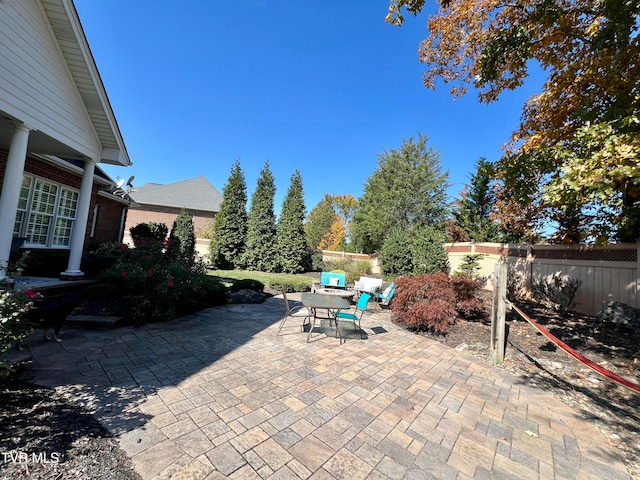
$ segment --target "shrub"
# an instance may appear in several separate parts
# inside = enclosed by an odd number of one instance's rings
[[[200,260],[192,262],[182,257],[177,257],[153,248],[148,248],[153,242],[139,243],[140,247],[125,251],[114,266],[101,275],[100,281],[109,285],[109,292],[116,291],[119,296],[125,295],[134,298],[136,307],[133,316],[139,322],[148,322],[168,320],[191,313],[203,308],[224,303],[226,287],[216,279],[208,276],[206,264]]]
[[[405,230],[397,229],[391,232],[386,239],[381,249],[379,258],[383,275],[388,276],[392,276],[411,275],[414,270],[413,256],[411,246],[411,238]]]
[[[23,321],[23,315],[34,306],[34,301],[42,297],[38,293],[28,290],[23,292],[17,291],[10,291],[0,290],[0,353],[4,352],[14,344],[25,338],[32,330],[31,326]],[[0,363],[0,376],[8,372]]]
[[[248,279],[238,279],[234,280],[230,288],[231,291],[237,291],[245,289],[253,290],[259,292],[264,292],[264,284],[258,280]]]
[[[454,274],[456,276],[463,275],[476,280],[483,286],[487,284],[487,277],[479,275],[479,272],[481,268],[479,261],[487,255],[483,254],[468,254],[463,257],[463,260],[460,265],[458,269]]]
[[[575,306],[574,299],[578,289],[582,285],[582,280],[572,279],[567,276],[562,277],[557,271],[552,276],[532,283],[531,288],[532,294],[535,299],[543,303],[549,304],[560,311],[564,313]]]
[[[193,221],[191,216],[186,210],[182,209],[173,224],[169,238],[170,242],[170,247],[173,253],[190,261],[194,260],[195,252],[195,248],[196,240]]]
[[[322,253],[318,252],[319,251],[314,251],[311,255],[310,259],[311,259],[310,271],[315,272],[319,272],[324,270],[324,266]]]
[[[310,286],[309,282],[303,279],[297,280],[292,279],[290,280],[284,280],[274,281],[269,284],[269,287],[274,290],[280,291],[284,290],[289,293],[294,292],[305,292],[310,291]]]
[[[418,275],[429,274],[441,272],[449,272],[449,268],[448,255],[443,246],[447,238],[444,233],[430,226],[426,226],[416,230],[412,240],[411,248],[413,259],[413,274]]]
[[[436,333],[446,334],[458,318],[462,318],[482,310],[482,305],[474,294],[480,286],[477,282],[466,277],[451,278],[446,273],[437,273],[408,277],[401,277],[396,280],[396,291],[391,308],[397,319],[411,329],[432,331]]]
[[[135,247],[148,250],[160,251],[165,247],[165,242],[168,232],[168,227],[162,223],[151,223],[142,223],[130,228],[130,234]]]

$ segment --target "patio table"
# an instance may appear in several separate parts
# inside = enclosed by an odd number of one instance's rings
[[[350,306],[346,299],[336,295],[313,293],[302,293],[301,300],[304,306],[308,308],[312,313],[313,321],[310,327],[307,339],[307,342],[310,342],[311,337],[315,324],[318,309],[322,310],[327,309],[330,326],[332,319],[332,311],[348,309],[351,307]],[[336,336],[341,336],[336,321]]]

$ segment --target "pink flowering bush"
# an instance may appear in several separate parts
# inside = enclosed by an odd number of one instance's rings
[[[0,353],[4,352],[12,345],[26,337],[32,331],[31,327],[22,320],[25,313],[34,307],[34,302],[42,297],[36,292],[29,290],[23,292],[19,291],[10,291],[0,290]]]
[[[188,258],[181,256],[171,246],[168,239],[162,242],[156,239],[150,240],[143,238],[137,242],[135,248],[125,249],[112,267],[105,271],[100,277],[100,285],[92,289],[97,294],[114,298],[131,298],[135,306],[133,316],[138,323],[164,321],[183,316],[208,307],[226,302],[226,289],[222,283],[207,274],[207,267],[204,262],[195,258]]]

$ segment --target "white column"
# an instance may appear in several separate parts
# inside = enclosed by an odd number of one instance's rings
[[[67,270],[61,273],[61,278],[68,279],[80,279],[84,274],[80,269],[81,262],[89,214],[95,167],[96,163],[92,160],[86,160],[85,163],[75,220],[74,223],[70,240],[70,255]]]
[[[7,166],[5,172],[0,199],[0,279],[6,278],[6,273],[11,248],[13,233],[26,159],[28,141],[30,128],[23,124],[18,124],[12,136],[8,156]]]

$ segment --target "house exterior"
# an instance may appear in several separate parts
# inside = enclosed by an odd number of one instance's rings
[[[114,183],[96,166],[101,163],[123,166],[131,165],[123,140],[72,0],[1,0],[0,6],[0,280],[4,278],[14,236],[26,238],[24,246],[41,254],[49,251],[68,252],[67,266],[60,276],[69,279],[82,278],[84,273],[80,270],[82,255],[91,241],[118,240],[128,203],[109,193]]]
[[[129,232],[130,228],[140,223],[164,223],[170,229],[182,208],[192,215],[197,241],[196,247],[201,254],[206,254],[209,242],[201,237],[203,233],[220,209],[223,196],[204,176],[194,178],[165,185],[153,183],[148,183],[131,191],[129,195],[133,201],[128,213],[125,227],[124,242],[131,243]]]

